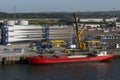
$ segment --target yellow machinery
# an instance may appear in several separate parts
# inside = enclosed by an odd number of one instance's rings
[[[81,43],[81,35],[83,32],[86,28],[87,28],[84,24],[81,30],[78,30],[78,18],[76,12],[74,12],[74,16],[76,29],[77,40],[78,44],[78,48],[83,50],[91,48],[97,49],[98,48],[100,48],[100,42],[102,41],[98,40],[89,40],[83,43],[82,41]],[[92,46],[93,47],[91,47],[91,46]]]
[[[83,25],[81,30],[78,30],[78,34],[79,42],[79,48],[81,49],[85,49],[86,48],[86,44],[82,42],[81,41],[81,35],[83,32],[87,27],[84,25]]]
[[[101,49],[102,48],[101,45],[101,41],[99,40],[88,40],[87,42],[86,40],[86,45],[88,49]]]
[[[51,43],[53,48],[60,48],[65,47],[66,43],[65,40],[50,40]]]
[[[76,29],[77,40],[78,44],[78,48],[81,49],[85,49],[86,45],[85,47],[85,43],[82,43],[81,40],[81,36],[82,32],[86,29],[86,25],[85,27],[84,24],[81,30],[78,30],[78,18],[76,12],[74,12],[74,16]]]

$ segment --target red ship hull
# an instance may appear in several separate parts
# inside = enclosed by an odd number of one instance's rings
[[[83,55],[79,56],[53,56],[49,57],[43,56],[39,55],[41,56],[32,56],[26,57],[26,60],[28,60],[28,63],[33,64],[47,64],[60,63],[65,63],[78,62],[83,62],[96,61],[106,61],[110,60],[114,58],[114,55],[110,55],[100,56],[81,56]]]

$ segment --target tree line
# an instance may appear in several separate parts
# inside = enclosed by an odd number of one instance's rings
[[[45,18],[73,18],[73,13],[71,12],[43,12],[41,13],[16,13],[15,16],[16,14],[16,18],[25,19],[30,19]],[[97,12],[78,12],[78,17],[81,18],[106,18],[115,17],[119,17],[120,15],[120,11],[99,11]],[[14,18],[14,14],[15,13],[10,13],[0,12],[0,19],[3,19]]]

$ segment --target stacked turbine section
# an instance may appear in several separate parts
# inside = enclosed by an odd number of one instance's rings
[[[20,22],[18,22],[22,25],[13,25],[13,21],[11,21],[8,23],[9,25],[2,26],[1,29],[1,44],[7,44],[12,42],[27,41],[33,41],[46,40],[44,39],[51,40],[57,40],[55,39],[60,40],[58,39],[63,40],[70,40],[72,39],[73,31],[74,33],[73,28],[72,26],[60,26],[56,25],[52,26],[49,26],[45,27],[47,26],[33,25],[27,25],[27,23],[26,21],[23,25],[23,21],[22,23]]]
[[[38,40],[43,39],[42,36],[42,34],[45,34],[42,32],[42,28],[44,27],[40,26],[25,26],[19,25],[15,25],[11,27],[8,27],[8,42],[12,42],[21,41],[25,41]]]

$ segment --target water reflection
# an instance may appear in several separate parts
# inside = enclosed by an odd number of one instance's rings
[[[101,79],[101,78],[106,76],[106,74],[107,76],[110,69],[111,69],[111,65],[113,64],[109,63],[91,63],[89,64],[76,64],[66,65],[68,64],[60,65],[56,65],[52,66],[54,65],[46,66],[38,66],[40,65],[34,66],[30,66],[29,69],[32,70],[33,74],[40,76],[43,78],[48,78],[52,80],[55,79],[59,79],[57,80],[61,79],[65,79],[63,78],[71,80],[76,79],[82,79],[86,78],[87,79],[91,79],[91,80],[96,78],[97,80]]]
[[[44,65],[45,66],[37,65],[10,65],[0,66],[0,79],[3,80],[120,80],[119,76],[120,72],[119,65],[120,67],[120,61],[115,61],[117,62],[107,63],[91,63],[75,64],[70,64],[54,65],[46,65],[48,66]]]

